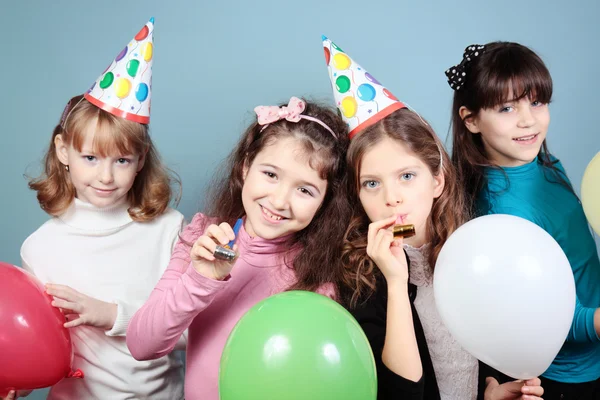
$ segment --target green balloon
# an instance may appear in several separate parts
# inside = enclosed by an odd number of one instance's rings
[[[102,89],[106,89],[107,88],[112,84],[114,80],[114,76],[112,72],[109,72],[105,74],[99,85]]]
[[[337,89],[340,93],[344,93],[348,91],[351,86],[351,82],[350,80],[347,76],[341,75],[336,79],[336,85]]]
[[[330,400],[334,399],[355,400],[375,400],[377,396],[377,383],[375,363],[369,343],[359,324],[341,305],[326,297],[312,292],[290,291],[270,297],[257,304],[242,317],[229,336],[222,355],[219,376],[219,386],[220,400],[281,400]]]
[[[137,73],[140,63],[138,60],[134,59],[132,59],[127,63],[126,68],[127,73],[132,77],[135,77]]]

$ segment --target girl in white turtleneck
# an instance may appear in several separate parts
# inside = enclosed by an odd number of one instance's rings
[[[172,248],[182,227],[183,215],[169,207],[172,194],[168,171],[161,162],[148,133],[148,126],[99,108],[81,96],[75,96],[67,105],[59,125],[55,128],[45,162],[44,175],[30,183],[43,210],[53,217],[26,239],[21,250],[23,267],[37,276],[46,286],[47,293],[53,296],[53,305],[61,309],[66,316],[65,326],[70,328],[74,351],[73,368],[84,371],[85,379],[65,379],[52,387],[48,399],[183,399],[182,365],[173,354],[151,361],[136,361],[130,354],[126,344],[125,335],[130,318],[142,306],[169,263]]]

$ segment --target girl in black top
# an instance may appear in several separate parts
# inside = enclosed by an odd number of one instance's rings
[[[345,271],[340,287],[340,298],[362,326],[372,346],[378,372],[378,399],[440,399],[437,381],[424,332],[413,303],[418,294],[415,287],[409,284],[409,261],[403,249],[404,242],[416,248],[428,244],[427,258],[431,269],[445,241],[466,219],[464,197],[459,187],[454,169],[447,154],[432,129],[414,112],[402,107],[357,133],[352,139],[347,158],[350,168],[350,178],[355,214],[346,234],[344,256]],[[473,371],[480,383],[468,393],[461,394],[456,400],[478,398],[487,400],[540,399],[543,392],[538,378],[525,382],[510,382],[498,385],[499,374],[483,365],[477,370],[477,361],[473,360],[475,367]],[[391,228],[396,224],[414,224],[416,235],[408,239],[394,238]]]

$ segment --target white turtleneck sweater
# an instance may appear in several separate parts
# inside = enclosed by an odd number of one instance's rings
[[[64,379],[52,387],[48,399],[54,400],[73,399],[108,399],[112,400],[137,399],[170,400],[183,398],[183,376],[182,365],[174,353],[151,361],[136,361],[131,355],[126,344],[125,334],[131,317],[144,303],[168,266],[172,250],[183,224],[183,217],[177,210],[169,209],[162,215],[149,222],[134,222],[127,212],[128,204],[124,203],[110,208],[99,209],[76,198],[67,211],[62,215],[48,221],[26,239],[21,249],[23,267],[36,275],[42,282],[66,285],[84,294],[103,301],[117,304],[117,316],[115,324],[110,331],[88,326],[81,326],[70,329],[74,352],[73,369],[81,369],[86,376],[82,379]]]
[[[418,248],[404,244],[404,248],[410,260],[410,282],[417,287],[417,295],[414,304],[422,324],[438,385],[441,400],[473,400],[477,398],[478,382],[478,361],[470,353],[466,352],[452,336],[441,319],[435,303],[433,288],[433,272],[427,260],[428,244]]]

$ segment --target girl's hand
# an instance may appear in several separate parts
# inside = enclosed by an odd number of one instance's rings
[[[392,231],[388,229],[396,222],[396,215],[389,218],[371,223],[369,226],[368,234],[367,253],[371,259],[375,262],[387,280],[388,284],[393,281],[397,281],[406,283],[409,277],[406,256],[402,246],[403,242],[403,238],[394,239]]]
[[[29,395],[32,391],[33,390],[19,390],[15,392],[14,390],[11,390],[5,398],[0,397],[0,400],[14,400],[19,397],[24,397]]]
[[[489,376],[486,380],[486,387],[484,395],[484,400],[542,400],[543,390],[540,379],[538,378],[531,379],[524,382],[519,380],[505,383],[500,385],[497,380]]]
[[[213,254],[218,244],[223,246],[235,239],[235,235],[230,225],[222,222],[219,226],[212,224],[208,226],[204,234],[197,239],[192,248],[190,253],[192,265],[197,272],[208,278],[218,280],[222,280],[226,278],[232,270],[235,260],[229,262],[216,259]],[[234,246],[234,252],[237,246]]]
[[[83,294],[65,285],[46,284],[46,292],[53,297],[52,305],[60,309],[62,313],[66,315],[69,321],[64,324],[65,327],[70,328],[82,325],[97,327],[105,330],[109,330],[113,328],[117,315],[117,304],[101,301]]]
[[[13,389],[7,395],[6,397],[0,397],[0,400],[14,400],[18,397]]]

